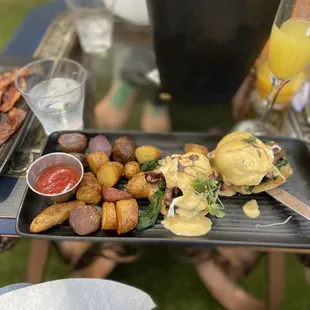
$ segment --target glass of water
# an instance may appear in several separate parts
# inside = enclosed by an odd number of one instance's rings
[[[105,55],[112,45],[113,23],[113,11],[114,1],[108,4],[109,6],[105,5],[104,0],[66,0],[67,5],[73,13],[76,25],[78,35],[81,46],[84,52]]]
[[[43,126],[47,135],[55,131],[62,130],[79,130],[83,129],[83,118],[84,102],[85,84],[87,77],[87,71],[78,63],[69,59],[45,59],[35,61],[22,68],[18,74],[15,81],[16,86],[32,110]]]

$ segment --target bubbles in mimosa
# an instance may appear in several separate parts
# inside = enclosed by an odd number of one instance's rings
[[[290,79],[305,69],[305,68],[310,62],[310,21],[302,19],[290,19],[281,26],[280,29],[274,24],[271,34],[269,52],[269,62],[268,60],[269,69],[276,78],[281,80]]]

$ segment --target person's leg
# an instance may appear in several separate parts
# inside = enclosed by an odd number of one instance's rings
[[[158,91],[158,87],[155,85],[149,85],[145,91],[146,95],[145,96],[145,102],[140,125],[142,130],[146,132],[167,132],[171,131],[171,122],[169,108],[169,98],[163,97]]]
[[[167,132],[171,131],[171,123],[168,105],[162,105],[158,106],[150,102],[147,102],[144,107],[144,108],[141,120],[141,129],[146,132]]]
[[[107,95],[95,106],[94,115],[95,113],[96,126],[99,128],[104,128],[117,129],[122,127],[127,121],[130,115],[131,109],[134,102],[137,96],[139,88],[125,81],[120,79],[116,79],[113,84]]]
[[[123,127],[129,118],[131,113],[131,109],[135,101],[140,90],[143,94],[143,98],[146,102],[142,116],[140,125],[142,130],[150,132],[153,131],[170,131],[171,126],[168,106],[158,96],[158,92],[157,85],[147,78],[147,73],[156,68],[154,53],[151,48],[147,47],[136,46],[129,49],[116,59],[117,66],[115,74],[115,79],[111,88],[107,95],[95,106],[95,113],[96,125],[100,128],[111,128],[115,129]]]

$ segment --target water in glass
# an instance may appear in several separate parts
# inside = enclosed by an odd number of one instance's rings
[[[76,24],[77,30],[82,47],[85,52],[89,53],[104,54],[108,51],[112,44],[112,39],[113,23],[111,14],[105,14],[99,11],[98,13],[88,14],[83,14],[79,15],[76,19]]]
[[[44,126],[46,133],[49,134],[56,130],[79,130],[83,128],[83,118],[84,96],[84,89],[80,87],[80,84],[74,80],[69,78],[51,78],[53,79],[43,81],[33,87],[29,92],[30,96],[36,97],[36,106],[32,107],[37,117]]]

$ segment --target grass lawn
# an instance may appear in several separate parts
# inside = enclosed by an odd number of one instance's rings
[[[110,279],[136,286],[150,294],[161,309],[170,310],[212,310],[223,309],[210,295],[198,278],[192,266],[183,264],[175,260],[167,248],[157,247],[146,247],[142,258],[137,263],[121,265],[111,274]],[[280,309],[285,310],[310,310],[309,286],[306,285],[303,275],[303,268],[297,261],[294,255],[287,255],[287,291],[286,298]],[[47,2],[43,0],[0,0],[0,49],[5,45],[16,29],[29,9],[34,6]],[[0,255],[0,287],[13,283],[24,282],[29,244],[29,240],[21,240],[12,251]],[[264,257],[252,274],[241,284],[256,296],[263,299],[267,291],[266,280],[265,261]],[[72,267],[64,263],[53,247],[45,275],[45,281],[68,277]]]
[[[145,247],[143,257],[137,263],[119,265],[109,278],[124,283],[140,288],[150,294],[161,309],[168,310],[186,310],[190,309],[197,310],[218,310],[223,309],[210,295],[198,278],[192,265],[185,265],[174,259],[167,248],[159,247]],[[287,255],[287,294],[284,303],[280,309],[285,310],[309,310],[310,306],[308,294],[310,287],[306,285],[303,276],[303,267],[297,261],[294,255]],[[24,282],[27,259],[26,259],[29,247],[29,240],[21,240],[12,251],[0,254],[0,287],[6,285],[14,283]],[[241,284],[256,296],[263,299],[267,291],[266,281],[265,258],[262,258],[257,268]],[[44,280],[47,281],[68,277],[71,270],[71,266],[64,263],[54,247],[51,253]]]
[[[50,1],[44,0],[0,0],[0,51],[4,47],[19,26],[20,23],[23,19],[29,10],[30,9],[38,5],[43,4]]]

